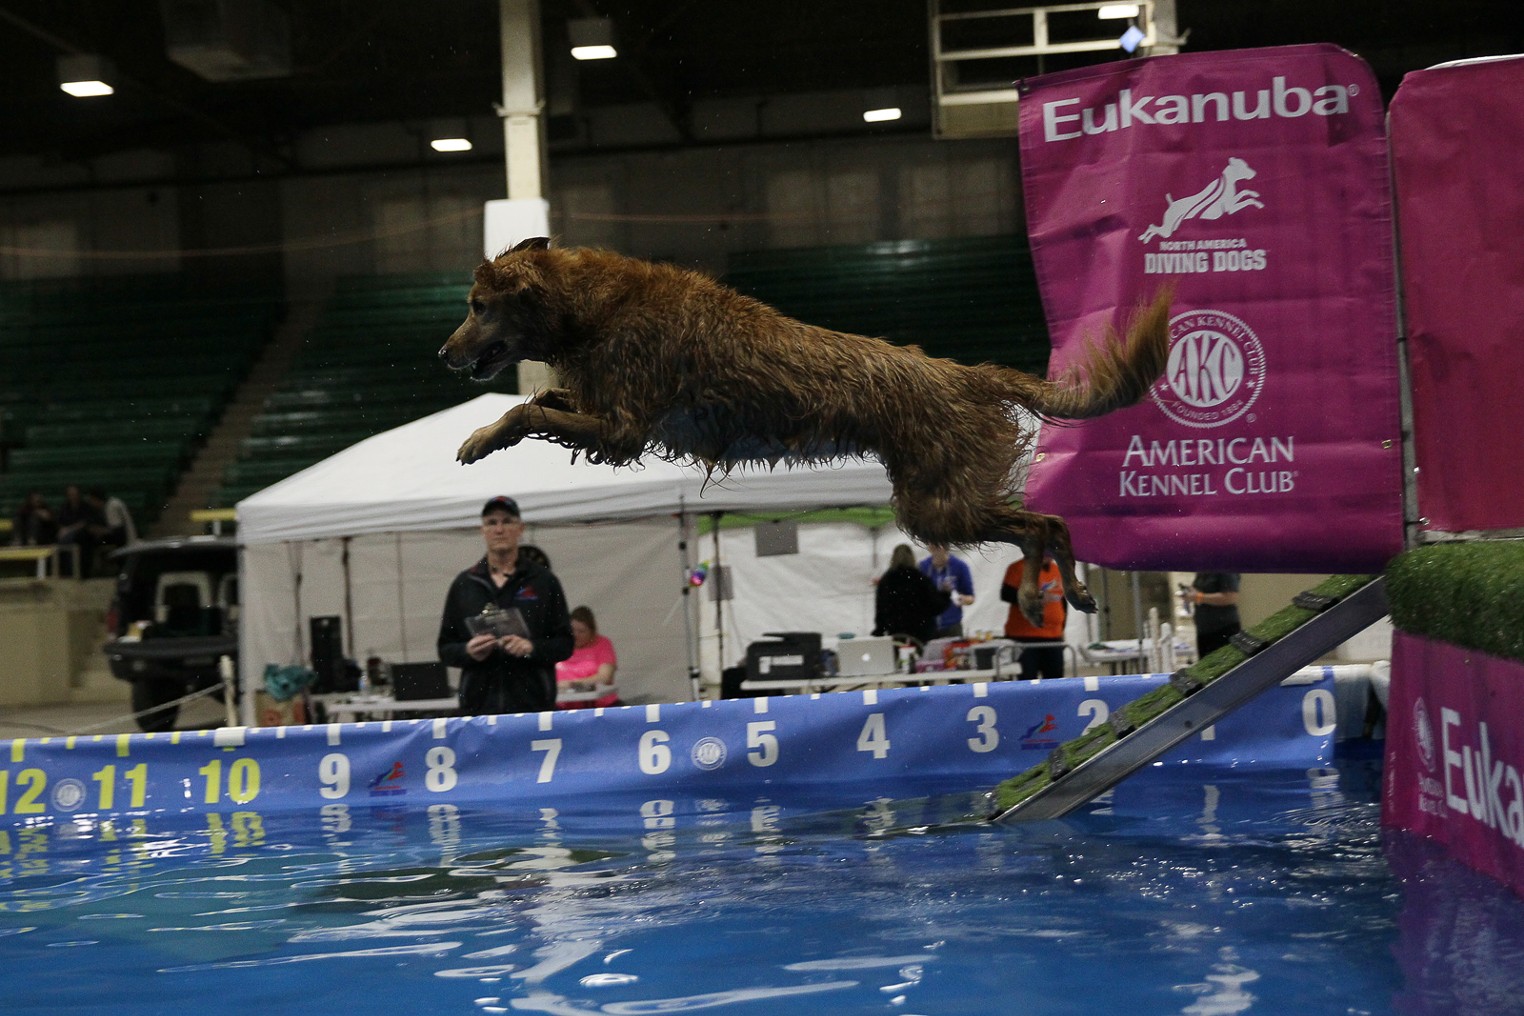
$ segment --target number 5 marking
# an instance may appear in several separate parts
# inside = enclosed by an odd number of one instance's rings
[[[765,767],[773,765],[779,758],[779,744],[777,736],[770,732],[776,729],[776,721],[768,721],[748,722],[747,729],[748,760],[754,767]]]

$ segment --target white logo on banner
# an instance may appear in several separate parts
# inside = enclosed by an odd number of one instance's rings
[[[1265,383],[1265,354],[1259,338],[1240,318],[1226,312],[1206,309],[1181,313],[1171,321],[1171,346],[1165,374],[1149,392],[1154,401],[1170,419],[1187,426],[1199,428],[1218,427],[1244,416],[1257,399]]]
[[[1433,772],[1436,765],[1435,738],[1432,726],[1424,700],[1420,698],[1414,701],[1413,732],[1420,759],[1427,770]]]
[[[1139,237],[1140,241],[1147,243],[1155,237],[1168,238],[1186,221],[1193,219],[1214,220],[1235,214],[1246,208],[1265,208],[1258,192],[1250,189],[1237,190],[1238,183],[1255,177],[1255,171],[1241,158],[1231,157],[1221,175],[1197,193],[1176,200],[1167,192],[1165,198],[1167,206],[1161,223],[1149,226]]]

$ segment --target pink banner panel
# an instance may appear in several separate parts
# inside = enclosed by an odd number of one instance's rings
[[[1409,343],[1420,515],[1428,528],[1449,532],[1524,528],[1524,506],[1515,479],[1524,450],[1524,400],[1518,393],[1524,372],[1524,138],[1524,59],[1513,58],[1431,69],[1407,75],[1392,102],[1390,124],[1397,197],[1405,320]]]
[[[1524,731],[1524,665],[1398,631],[1394,636],[1381,820],[1386,825],[1414,832],[1442,843],[1457,860],[1504,883],[1524,896]]]
[[[1020,142],[1029,231],[1054,347],[1051,374],[1080,358],[1083,341],[1165,286],[1175,285],[1169,366],[1141,404],[1096,420],[1044,429],[1026,491],[1029,507],[1068,519],[1080,559],[1120,568],[1263,571],[1361,571],[1378,569],[1402,547],[1401,456],[1392,225],[1382,98],[1368,66],[1338,47],[1322,45],[1171,56],[1092,67],[1032,79],[1022,85]]]

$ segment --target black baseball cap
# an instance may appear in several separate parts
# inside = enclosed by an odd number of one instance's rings
[[[485,516],[492,511],[499,510],[505,511],[515,518],[521,518],[520,511],[516,501],[506,495],[500,495],[490,498],[484,505],[481,514]]]

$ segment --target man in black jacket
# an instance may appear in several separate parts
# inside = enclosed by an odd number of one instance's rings
[[[437,644],[440,661],[462,670],[459,694],[463,714],[491,714],[541,711],[553,708],[556,694],[554,664],[571,656],[573,641],[565,595],[556,576],[518,551],[524,527],[516,501],[504,495],[489,499],[482,509],[482,530],[487,552],[482,559],[452,581],[442,615]],[[529,634],[473,634],[467,620],[494,608],[517,609]]]

